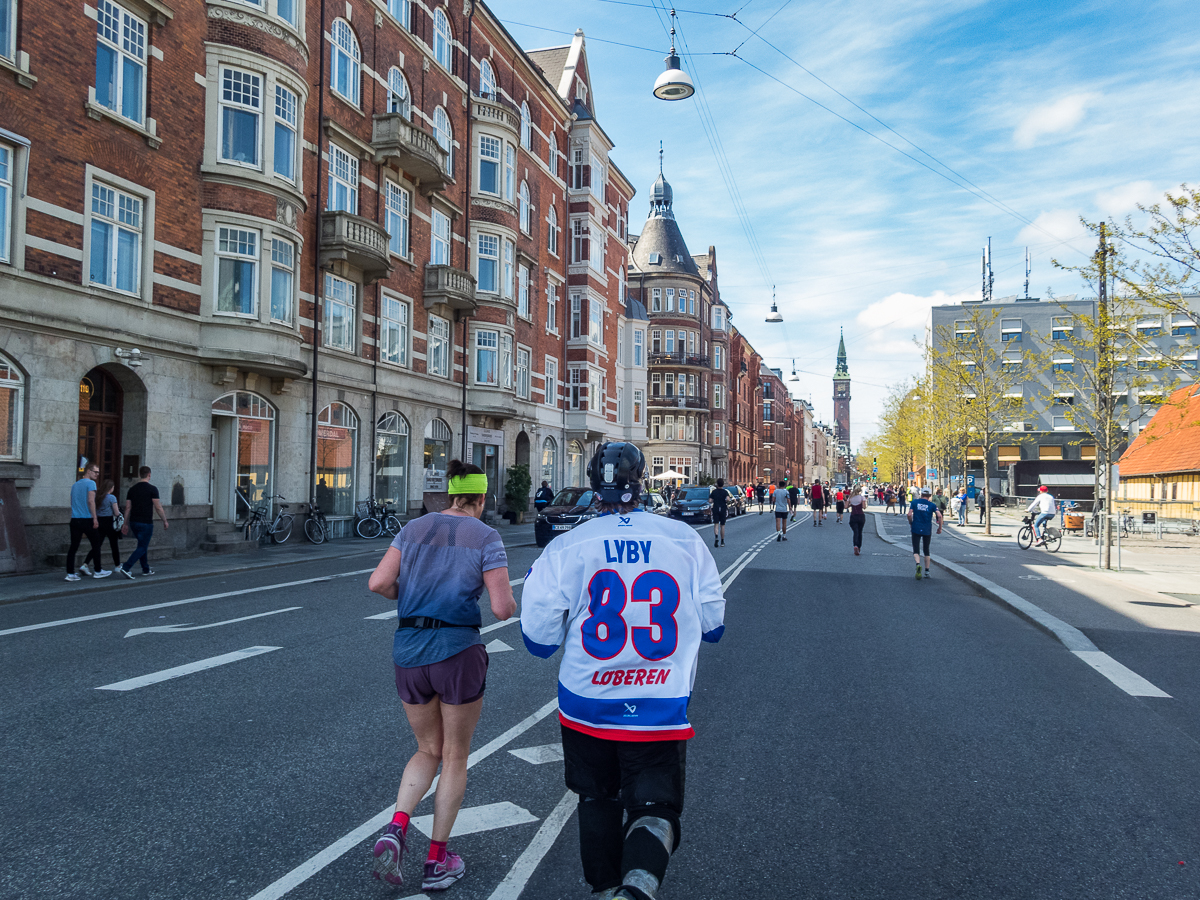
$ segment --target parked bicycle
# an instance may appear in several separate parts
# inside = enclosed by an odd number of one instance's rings
[[[286,542],[291,535],[293,516],[287,513],[286,503],[280,503],[273,520],[268,520],[269,506],[265,504],[252,509],[245,523],[245,532],[247,540],[260,541],[266,536],[270,536],[272,542],[279,544]],[[272,495],[268,500],[286,500],[282,495]]]
[[[329,527],[325,517],[314,499],[308,504],[308,515],[304,523],[304,529],[307,539],[316,544],[322,543],[329,538]]]
[[[1042,527],[1043,541],[1038,543],[1051,552],[1056,552],[1060,549],[1062,541],[1062,530],[1048,522]],[[1016,538],[1019,548],[1028,549],[1034,544],[1035,539],[1032,525],[1033,519],[1032,515],[1026,515],[1023,519],[1024,525],[1018,530]]]
[[[357,520],[355,524],[356,534],[365,539],[371,539],[377,537],[382,533],[386,533],[390,537],[394,537],[400,530],[402,526],[393,509],[384,501],[377,501],[372,497],[357,503],[356,510]]]

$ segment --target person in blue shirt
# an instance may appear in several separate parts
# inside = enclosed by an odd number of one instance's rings
[[[936,518],[937,534],[941,533],[943,520],[941,512],[936,503],[931,498],[931,489],[927,486],[921,489],[921,496],[911,502],[907,515],[911,530],[913,552],[916,563],[916,579],[920,580],[923,574],[925,578],[930,578],[930,543],[933,523]],[[924,557],[924,574],[922,570],[922,550]]]

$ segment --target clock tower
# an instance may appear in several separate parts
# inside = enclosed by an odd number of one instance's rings
[[[850,379],[843,336],[840,336],[836,367],[833,380],[834,421],[835,439],[848,458],[850,443]]]

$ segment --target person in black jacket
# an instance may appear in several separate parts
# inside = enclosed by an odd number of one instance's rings
[[[535,495],[535,508],[539,513],[548,505],[552,502],[554,494],[547,481],[543,480],[539,489]]]

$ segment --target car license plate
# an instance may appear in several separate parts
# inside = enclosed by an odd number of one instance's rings
[[[556,524],[552,525],[552,531],[567,531],[571,530],[573,526],[569,524]]]

